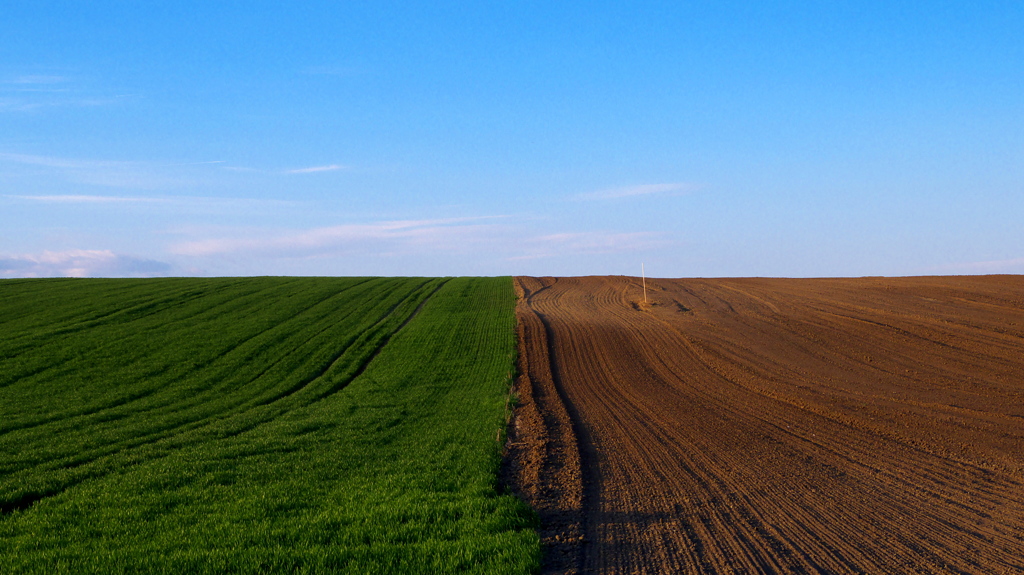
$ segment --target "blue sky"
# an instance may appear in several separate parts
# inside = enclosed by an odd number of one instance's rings
[[[1017,2],[801,2],[529,3],[271,3],[5,2],[0,18],[0,277],[199,275],[638,275],[642,261],[650,275],[663,277],[923,275],[1024,272],[1024,4]]]

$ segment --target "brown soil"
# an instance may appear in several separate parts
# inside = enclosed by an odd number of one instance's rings
[[[510,442],[510,474],[517,490],[539,510],[547,553],[546,573],[1024,573],[1024,276],[918,278],[647,280],[648,301],[645,305],[638,277],[518,278],[521,372],[516,388],[520,401]]]

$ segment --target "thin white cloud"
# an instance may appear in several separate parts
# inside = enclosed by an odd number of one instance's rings
[[[218,160],[162,163],[158,162],[148,162],[70,158],[14,153],[0,152],[0,161],[6,161],[19,164],[40,166],[72,170],[79,169],[83,170],[105,168],[168,168],[190,166],[198,166],[224,164],[226,160]]]
[[[142,203],[165,202],[168,200],[157,198],[130,197],[116,196],[77,195],[7,195],[6,197],[24,200],[48,203],[70,204],[79,203],[93,204],[116,203]]]
[[[0,152],[0,160],[27,165],[32,165],[65,169],[88,169],[133,166],[132,162],[101,160],[88,160],[64,158],[36,155]]]
[[[350,166],[338,164],[330,164],[326,165],[312,166],[307,167],[288,169],[257,168],[245,166],[222,166],[223,170],[242,173],[267,174],[270,175],[296,175],[346,170],[350,169]]]
[[[7,194],[0,197],[19,201],[58,205],[90,205],[99,208],[106,206],[114,207],[127,205],[140,207],[151,206],[165,214],[195,213],[212,214],[227,213],[232,214],[262,212],[280,213],[281,209],[301,208],[307,204],[302,201],[253,198],[212,197],[194,196],[157,196],[153,197],[97,195],[19,195]]]
[[[168,164],[170,166],[192,166],[203,165],[222,164],[226,163],[226,160],[214,160],[210,161],[183,162],[178,163]]]
[[[964,262],[937,266],[928,270],[929,272],[961,274],[1017,274],[1024,273],[1024,258],[1013,258],[1015,259]]]
[[[647,184],[615,188],[580,194],[576,196],[577,199],[586,200],[598,200],[628,198],[633,197],[672,193],[677,194],[695,191],[700,187],[690,183],[680,183],[673,183]]]
[[[107,92],[99,92],[82,85],[73,78],[62,75],[42,73],[40,74],[26,74],[5,79],[0,81],[0,112],[33,113],[58,108],[84,108],[117,105],[136,97],[136,94],[118,94]]]
[[[64,76],[52,75],[25,75],[14,78],[11,82],[13,84],[25,85],[48,84],[55,84],[68,82],[70,79]]]
[[[21,112],[30,112],[45,107],[45,104],[31,102],[27,102],[21,99],[7,98],[0,98],[0,111]]]
[[[64,87],[47,87],[35,85],[28,85],[28,87],[24,86],[19,86],[6,91],[21,94],[63,94],[72,92],[71,89]]]
[[[305,202],[293,200],[235,197],[211,197],[189,196],[180,196],[171,198],[161,198],[159,200],[185,208],[216,209],[229,209],[233,210],[246,209],[272,209],[277,210],[288,207],[300,207],[306,205]]]
[[[0,161],[55,170],[64,178],[71,182],[115,188],[142,189],[159,189],[189,183],[181,178],[168,173],[166,168],[157,164],[138,162],[69,158],[13,153],[0,153]]]
[[[620,253],[654,249],[666,246],[671,243],[662,233],[650,232],[598,232],[577,232],[548,234],[525,239],[522,243],[526,253],[508,258],[510,260],[526,260],[581,255]]]
[[[135,96],[127,94],[105,97],[74,96],[73,91],[64,89],[22,89],[12,90],[20,96],[0,98],[0,111],[21,112],[33,112],[53,108],[85,108],[117,105]]]
[[[295,169],[285,170],[284,173],[289,174],[304,174],[322,172],[335,171],[345,169],[345,166],[334,164],[329,164],[331,165],[315,166]]]
[[[203,172],[196,172],[206,165],[215,166],[224,162],[220,160],[212,161],[177,163],[71,158],[4,152],[0,152],[0,163],[8,163],[50,169],[68,181],[78,183],[114,188],[121,188],[141,190],[150,190],[185,187],[197,184],[196,176]]]
[[[15,278],[54,277],[150,277],[168,275],[173,268],[165,262],[117,254],[109,250],[80,250],[44,251],[39,254],[28,254],[8,256],[0,256],[0,277]]]
[[[359,252],[396,253],[443,251],[454,253],[467,251],[480,246],[480,242],[493,241],[497,226],[483,222],[507,216],[478,217],[425,220],[402,220],[332,226],[285,232],[252,231],[232,237],[205,238],[182,242],[172,247],[170,251],[178,255],[201,257],[228,254],[255,254],[274,257],[314,257]]]

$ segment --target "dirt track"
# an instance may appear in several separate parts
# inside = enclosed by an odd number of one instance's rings
[[[647,280],[649,305],[644,305],[638,277],[518,278],[522,375],[516,385],[521,402],[510,443],[511,473],[518,490],[540,511],[548,554],[546,572],[651,573],[1019,573],[1024,571],[1024,276],[934,278]]]

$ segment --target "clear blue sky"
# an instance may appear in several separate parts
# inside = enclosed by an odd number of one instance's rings
[[[532,275],[639,274],[641,261],[653,276],[823,276],[1024,273],[1024,4],[1018,2],[800,2],[528,3],[421,3],[35,2],[7,1],[0,10],[0,276],[65,275]]]

